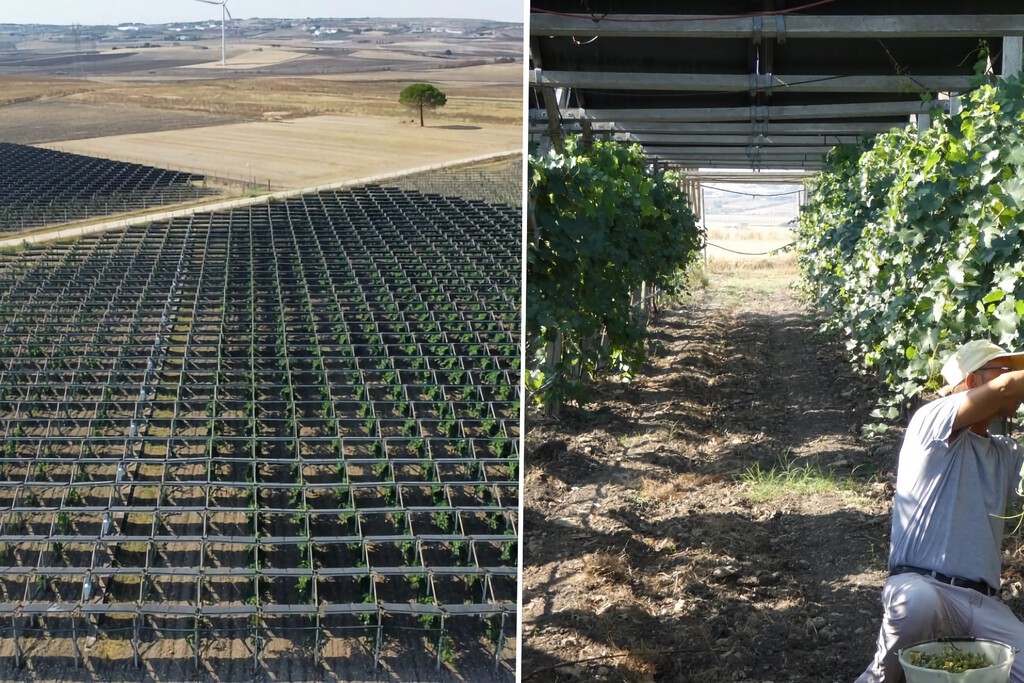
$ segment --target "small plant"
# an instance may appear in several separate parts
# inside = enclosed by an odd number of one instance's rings
[[[468,561],[469,553],[468,547],[466,541],[453,541],[451,545],[451,551],[452,557],[456,564],[457,565],[462,565]]]
[[[427,613],[424,613],[417,616],[424,629],[432,629],[437,619],[436,615]],[[429,596],[417,598],[417,602],[421,604],[426,604],[430,605],[435,604],[434,598]]]
[[[517,559],[517,543],[514,541],[510,541],[502,543],[500,556],[503,561],[512,561],[513,559]]]
[[[54,541],[50,547],[51,553],[56,557],[62,560],[64,559],[64,552],[65,548],[63,543],[58,541]]]
[[[501,621],[500,617],[493,616],[486,619],[485,625],[487,639],[492,643],[497,644],[500,639],[502,634]]]
[[[404,541],[401,545],[401,550],[403,557],[406,566],[414,566],[413,564],[415,557],[415,544],[411,541]]]
[[[434,506],[439,506],[447,503],[446,493],[444,487],[437,485],[433,485],[428,489],[433,501]]]
[[[455,659],[453,643],[452,639],[447,634],[443,634],[440,639],[439,644],[441,659],[446,665],[452,665]]]
[[[497,512],[492,512],[486,516],[485,521],[487,525],[492,531],[496,531],[498,527],[502,520],[501,515]]]
[[[447,437],[452,438],[458,436],[458,423],[454,420],[449,419],[441,422],[439,426],[442,434]]]
[[[431,514],[431,518],[433,522],[442,532],[446,533],[451,529],[452,521],[452,513],[445,511],[437,511]]]
[[[309,575],[300,575],[297,580],[297,588],[298,598],[300,602],[312,603],[313,598],[312,583],[312,577]]]

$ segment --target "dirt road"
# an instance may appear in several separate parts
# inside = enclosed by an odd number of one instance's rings
[[[837,343],[815,336],[816,324],[790,288],[796,276],[791,260],[758,260],[712,265],[709,285],[687,304],[666,312],[653,331],[658,348],[641,379],[632,384],[609,383],[598,388],[597,402],[584,411],[565,410],[561,421],[536,424],[526,437],[523,681],[851,681],[867,664],[880,618],[879,593],[884,579],[891,505],[891,477],[899,429],[876,441],[859,434],[876,399],[877,386],[851,372]],[[759,501],[740,479],[773,469],[827,481],[823,490],[800,494],[794,482],[775,497]]]

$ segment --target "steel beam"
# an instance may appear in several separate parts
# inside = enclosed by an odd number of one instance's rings
[[[533,11],[530,16],[530,35],[540,37],[557,36],[655,38],[699,38],[752,39],[756,36],[772,39],[826,38],[831,39],[952,38],[1003,36],[1024,36],[1024,16],[1019,14],[866,16],[860,15],[815,16],[805,15],[779,15],[783,21],[757,21],[761,17],[711,18],[694,15],[664,14],[659,15],[613,14],[598,18],[581,14],[566,16]]]

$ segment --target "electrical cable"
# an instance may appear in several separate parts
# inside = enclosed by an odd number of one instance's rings
[[[876,39],[887,55],[897,75],[901,75],[907,77],[924,91],[931,92],[923,84],[908,73],[903,73],[904,69],[895,58],[881,39]]]
[[[796,244],[796,240],[787,244],[765,252],[747,252],[730,249],[710,242],[705,242],[705,246],[711,246],[734,254],[750,256],[761,256],[772,255],[790,247]]]
[[[704,189],[751,197],[773,197],[793,195],[805,192],[805,190],[803,189],[787,192],[764,194],[745,192],[710,186],[704,186]]]

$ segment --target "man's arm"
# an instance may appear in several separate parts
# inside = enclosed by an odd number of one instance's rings
[[[955,432],[979,423],[990,421],[1000,416],[1013,416],[1024,397],[1024,370],[1007,372],[987,382],[979,384],[968,389],[966,398],[962,403],[954,420],[952,431]],[[968,375],[969,386],[973,375]]]

